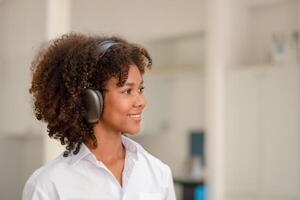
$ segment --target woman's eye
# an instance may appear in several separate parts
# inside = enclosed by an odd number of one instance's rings
[[[127,89],[122,92],[122,93],[127,95],[131,95],[133,90],[134,89]],[[138,90],[138,93],[143,93],[143,92],[145,88],[144,87],[140,87]]]
[[[128,89],[122,92],[125,94],[131,94],[132,89],[131,91],[131,89]]]
[[[143,92],[145,88],[144,86],[140,88],[139,87],[139,92],[142,93],[143,93]]]

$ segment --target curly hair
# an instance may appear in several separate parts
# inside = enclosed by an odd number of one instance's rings
[[[145,71],[145,68],[151,68],[152,60],[145,48],[136,44],[129,43],[125,40],[119,37],[109,37],[89,36],[77,33],[63,35],[63,36],[49,43],[48,47],[41,50],[31,64],[32,78],[31,87],[29,91],[33,97],[35,115],[37,119],[47,123],[47,131],[49,137],[59,140],[62,145],[66,145],[66,149],[63,155],[66,157],[73,151],[73,155],[79,152],[81,144],[91,140],[95,149],[97,146],[97,141],[93,131],[94,124],[90,124],[83,118],[86,112],[82,96],[82,90],[86,88],[97,89],[103,89],[107,81],[113,77],[118,79],[117,86],[123,86],[128,78],[129,65],[134,64],[137,66],[142,75]],[[104,56],[100,56],[99,44],[107,40],[112,40],[118,43],[106,51]]]

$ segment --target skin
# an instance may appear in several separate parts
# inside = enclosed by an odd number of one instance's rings
[[[107,90],[104,94],[104,108],[102,116],[93,129],[98,143],[97,148],[93,149],[90,144],[86,144],[99,161],[100,159],[112,173],[120,184],[122,186],[122,172],[124,167],[125,157],[125,148],[122,143],[121,137],[121,133],[135,134],[139,132],[141,119],[141,114],[146,105],[146,99],[143,93],[143,81],[142,76],[136,65],[130,65],[128,74],[128,78],[124,86],[120,87],[117,86],[118,79],[112,77],[107,83],[105,89]],[[135,117],[130,114],[140,113],[140,116]]]

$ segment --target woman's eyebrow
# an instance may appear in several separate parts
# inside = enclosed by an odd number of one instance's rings
[[[123,85],[125,86],[134,86],[136,84],[132,82],[128,82]],[[141,86],[144,82],[143,79],[140,83]]]

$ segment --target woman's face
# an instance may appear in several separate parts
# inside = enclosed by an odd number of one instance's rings
[[[131,134],[137,133],[140,129],[140,125],[142,117],[142,112],[146,104],[146,99],[143,93],[143,81],[142,76],[136,65],[130,65],[128,74],[128,78],[123,87],[118,87],[117,84],[118,80],[115,78],[111,78],[107,83],[105,89],[107,90],[104,95],[104,108],[103,113],[100,120],[106,128],[113,131],[118,132],[133,133]]]

